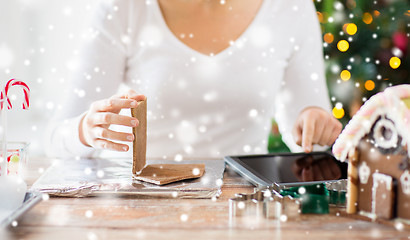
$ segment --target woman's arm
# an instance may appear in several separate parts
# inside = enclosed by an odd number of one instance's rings
[[[76,156],[86,157],[91,155],[94,151],[94,149],[84,144],[80,139],[80,123],[86,114],[91,104],[96,101],[108,98],[116,93],[125,76],[126,62],[129,49],[128,42],[124,42],[123,39],[128,37],[127,33],[129,17],[128,13],[130,6],[128,1],[115,1],[108,4],[100,5],[96,13],[91,26],[85,35],[84,45],[81,52],[78,62],[79,67],[75,70],[68,86],[64,92],[64,101],[61,108],[58,109],[54,117],[51,121],[46,136],[46,151],[49,156],[57,157]]]
[[[295,0],[298,11],[294,14],[296,21],[292,30],[295,36],[293,49],[293,53],[289,59],[288,64],[281,87],[281,90],[276,102],[276,118],[285,143],[289,146],[292,151],[304,151],[308,152],[312,150],[312,144],[330,145],[331,139],[341,131],[341,125],[331,114],[331,107],[324,71],[323,48],[321,37],[321,32],[314,5],[312,1],[299,0]]]

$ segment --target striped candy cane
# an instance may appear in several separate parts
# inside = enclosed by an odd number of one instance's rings
[[[3,105],[4,101],[7,101],[7,105],[8,109],[12,109],[12,104],[8,95],[8,93],[9,89],[13,86],[19,86],[23,89],[24,97],[24,101],[22,105],[24,110],[29,108],[29,102],[30,90],[27,84],[22,81],[21,81],[14,79],[10,79],[6,84],[5,89],[4,87],[4,92],[2,91],[0,96],[1,102],[1,108],[3,108]]]
[[[1,114],[3,133],[1,144],[1,149],[2,155],[1,153],[2,160],[1,167],[0,176],[7,176],[8,171],[7,166],[8,162],[7,161],[7,110],[12,108],[12,104],[8,95],[9,89],[14,86],[20,86],[23,90],[24,96],[23,109],[29,109],[29,100],[30,90],[26,83],[15,79],[11,79],[6,83],[5,87],[1,90],[0,97],[0,107],[2,114]],[[7,102],[7,109],[4,109],[4,102]]]

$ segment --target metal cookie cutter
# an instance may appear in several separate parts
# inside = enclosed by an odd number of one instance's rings
[[[231,218],[236,217],[252,217],[274,219],[280,219],[283,214],[288,219],[299,215],[300,211],[300,201],[290,196],[283,196],[278,193],[274,190],[270,188],[267,189],[262,189],[256,190],[251,194],[236,194],[235,197],[229,200],[229,210]]]
[[[336,206],[346,206],[347,183],[347,179],[342,179],[342,180],[331,182],[326,183],[326,188],[328,189],[329,193],[329,203]]]

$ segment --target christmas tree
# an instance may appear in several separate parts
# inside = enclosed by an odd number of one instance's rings
[[[410,2],[406,0],[377,0],[373,1],[359,0],[336,1],[332,0],[316,0],[316,4],[319,21],[321,22],[327,71],[326,71],[330,95],[334,104],[333,114],[336,118],[341,119],[342,123],[346,123],[364,102],[372,95],[383,90],[389,86],[406,83],[410,83],[410,60],[409,49],[410,27]]]
[[[406,83],[410,84],[410,49],[409,45],[410,33],[410,2],[406,0],[347,0],[343,1],[331,0],[315,0],[318,18],[321,24],[324,46],[324,56],[326,64],[326,74],[329,91],[333,105],[333,115],[345,125],[363,103],[374,94],[383,90],[389,86]],[[278,152],[284,149],[277,131],[272,131],[269,140],[269,152]]]

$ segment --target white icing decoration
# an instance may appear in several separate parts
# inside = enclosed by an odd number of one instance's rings
[[[405,195],[410,195],[410,174],[408,170],[404,170],[406,171],[401,175],[400,179],[403,193],[407,194]]]
[[[385,174],[379,173],[373,173],[372,175],[373,179],[372,194],[372,214],[376,215],[375,210],[376,212],[376,203],[377,205],[376,199],[376,195],[377,189],[379,185],[385,183],[386,185],[386,189],[389,191],[391,191],[392,187],[392,182],[393,178],[390,176]]]
[[[375,220],[377,218],[376,214],[363,211],[359,211],[359,215],[361,215],[369,218],[373,220]]]
[[[393,122],[390,121],[383,118],[378,121],[377,122],[374,128],[374,134],[373,136],[375,140],[375,144],[380,147],[386,149],[392,148],[396,148],[397,146],[398,138],[398,134]],[[391,131],[392,135],[389,139],[384,138],[382,129],[385,128],[386,130]]]
[[[386,184],[386,189],[390,191],[392,188],[392,177],[388,175],[380,173],[374,173],[372,174],[373,178],[373,187],[378,187],[379,184],[384,183]]]
[[[402,137],[402,145],[405,146],[410,144],[410,121],[404,115],[410,111],[405,104],[403,104],[402,99],[410,97],[410,85],[399,85],[401,86],[389,87],[382,93],[378,93],[370,98],[353,117],[335,142],[333,148],[333,152],[337,159],[344,162],[349,156],[348,154],[351,148],[355,148],[365,135],[370,132],[371,124],[367,123],[373,123],[381,116],[385,115],[394,122],[395,127]],[[410,158],[410,148],[408,148],[407,154]],[[374,110],[370,115],[368,113],[369,110]]]
[[[358,169],[359,171],[359,173],[360,183],[365,184],[367,184],[369,176],[370,176],[370,169],[366,163],[367,162],[363,162]]]

